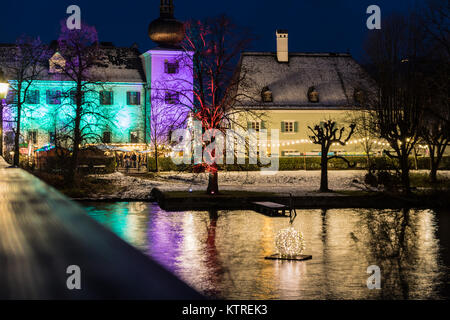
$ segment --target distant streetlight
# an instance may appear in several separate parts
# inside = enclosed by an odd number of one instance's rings
[[[3,101],[6,97],[8,93],[9,85],[9,84],[3,73],[1,69],[0,70],[0,156],[3,156],[3,107]]]

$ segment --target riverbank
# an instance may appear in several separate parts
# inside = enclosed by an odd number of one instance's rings
[[[84,196],[72,197],[79,201],[122,202],[143,201],[158,201],[161,207],[168,210],[217,208],[224,209],[251,208],[251,202],[258,201],[270,201],[284,203],[288,203],[291,195],[297,208],[395,208],[408,206],[413,207],[442,207],[448,205],[449,193],[446,187],[450,179],[450,171],[440,171],[438,176],[441,180],[440,191],[431,192],[431,186],[427,186],[427,170],[411,172],[412,184],[416,189],[414,197],[408,199],[383,192],[377,189],[369,188],[363,183],[365,171],[361,170],[329,171],[329,188],[335,191],[328,193],[321,193],[317,191],[320,183],[320,171],[289,171],[279,172],[272,176],[265,176],[257,172],[220,172],[219,177],[219,183],[221,194],[211,197],[205,194],[208,178],[206,174],[192,174],[172,172],[155,175],[151,173],[135,175],[116,172],[108,175],[94,175],[86,177],[91,181],[89,189],[85,191]]]

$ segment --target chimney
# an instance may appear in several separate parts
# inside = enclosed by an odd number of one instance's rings
[[[277,58],[278,62],[282,62],[286,63],[289,62],[288,49],[288,31],[286,30],[278,30],[276,31],[277,43]]]

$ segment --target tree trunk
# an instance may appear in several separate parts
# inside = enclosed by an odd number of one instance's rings
[[[402,184],[404,189],[403,192],[408,195],[411,194],[410,182],[409,171],[409,162],[408,155],[402,155],[400,160],[401,172],[401,178]]]
[[[218,179],[218,171],[217,164],[213,164],[211,167],[211,171],[209,173],[208,181],[207,194],[211,195],[215,195],[219,194]]]
[[[69,170],[67,177],[67,182],[70,184],[74,184],[77,172],[79,157],[79,151],[81,143],[82,143],[81,130],[82,107],[82,88],[80,84],[77,85],[76,100],[76,105],[75,120],[74,133],[73,148],[71,162]]]
[[[14,166],[18,167],[20,163],[20,154],[19,150],[21,126],[21,106],[20,102],[18,102],[17,109],[17,114],[16,129],[14,141],[14,151],[13,166]],[[17,98],[20,99],[20,98],[21,97]]]
[[[431,160],[430,180],[433,183],[437,183],[437,175],[438,165],[437,161],[435,161]]]
[[[329,192],[328,185],[328,149],[324,146],[322,146],[321,159],[321,175],[320,188],[320,192]]]
[[[158,153],[158,149],[156,143],[155,146],[155,150],[154,154],[155,158],[155,172],[157,173],[159,172],[159,168],[158,155],[159,157]]]

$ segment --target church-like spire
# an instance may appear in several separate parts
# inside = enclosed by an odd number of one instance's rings
[[[160,9],[160,17],[163,18],[174,18],[174,9],[173,0],[161,0]]]

